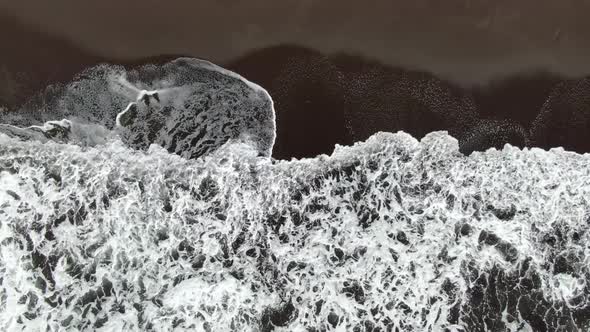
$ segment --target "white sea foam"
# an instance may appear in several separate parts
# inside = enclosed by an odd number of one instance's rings
[[[572,318],[582,316],[572,300],[587,293],[588,285],[579,281],[588,275],[588,201],[590,186],[590,157],[553,151],[506,149],[462,156],[454,139],[441,132],[430,134],[420,142],[406,134],[381,133],[351,147],[338,147],[332,156],[270,164],[245,151],[249,145],[231,141],[215,153],[196,160],[186,160],[155,145],[145,152],[132,150],[115,140],[93,147],[17,140],[0,134],[0,206],[3,289],[0,323],[6,330],[26,326],[29,330],[64,327],[74,330],[96,328],[123,330],[166,329],[173,325],[182,330],[268,330],[272,323],[290,331],[307,328],[342,330],[371,325],[415,331],[477,329],[477,319],[496,319],[512,330],[535,324],[525,307],[511,308],[510,296],[521,302],[537,293],[546,298],[537,305],[549,322],[584,328],[589,322]],[[477,286],[484,280],[495,280],[497,289],[492,295],[481,289],[483,302],[476,302]],[[553,266],[559,256],[569,252],[576,253],[559,272]],[[487,307],[496,296],[503,303],[497,312]],[[551,314],[550,306],[570,311],[570,315]],[[547,242],[547,236],[556,236],[555,243]],[[43,264],[49,265],[51,273],[43,272]]]
[[[126,70],[122,67],[103,64],[86,70],[65,86],[48,88],[46,92],[33,99],[17,112],[0,112],[0,131],[12,136],[43,141],[51,140],[76,144],[102,144],[110,137],[117,135],[127,144],[138,149],[146,149],[153,143],[163,146],[169,151],[187,158],[196,158],[218,148],[230,139],[239,139],[255,146],[261,156],[270,157],[275,138],[275,117],[272,99],[264,89],[240,76],[206,61],[188,58],[180,58],[161,66],[147,65],[131,70]],[[68,138],[47,135],[49,131],[55,128],[55,119],[65,119],[70,127],[91,129],[84,134],[80,129],[73,135],[68,131]],[[126,125],[122,126],[118,121],[124,113],[128,115]],[[132,116],[127,111],[132,105],[136,111]]]
[[[518,331],[590,329],[590,203],[590,157],[560,150],[518,149],[510,146],[462,156],[456,139],[443,132],[430,133],[420,141],[405,133],[378,133],[352,146],[336,146],[332,155],[291,161],[270,161],[275,135],[273,101],[264,89],[229,71],[199,60],[180,59],[161,66],[146,66],[130,71],[106,64],[85,71],[70,84],[58,89],[36,109],[0,113],[0,163],[0,330],[67,330],[140,331],[146,330],[249,331],[367,331],[377,328],[387,331]]]

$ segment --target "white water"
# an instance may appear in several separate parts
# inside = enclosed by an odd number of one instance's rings
[[[406,133],[379,133],[351,147],[337,147],[332,155],[293,161],[273,161],[261,152],[260,138],[269,136],[247,127],[248,141],[237,135],[228,137],[207,153],[191,160],[156,144],[138,150],[115,129],[113,121],[122,108],[109,120],[96,123],[108,133],[97,144],[80,144],[80,140],[21,139],[0,133],[0,330],[65,330],[141,331],[146,330],[260,331],[278,330],[301,331],[312,328],[332,331],[367,330],[371,326],[408,331],[467,331],[494,330],[488,324],[501,324],[505,331],[533,330],[540,324],[551,332],[561,325],[566,331],[589,328],[587,316],[590,245],[589,221],[590,156],[561,151],[521,150],[512,147],[464,156],[458,152],[457,141],[443,132],[431,133],[419,142]],[[139,103],[139,126],[159,112]],[[478,300],[478,285],[485,281],[482,300]],[[537,313],[526,306],[527,301],[535,302]],[[285,311],[284,319],[273,313]]]

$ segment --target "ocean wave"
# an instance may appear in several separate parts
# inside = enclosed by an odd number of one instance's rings
[[[590,157],[562,150],[520,149],[507,145],[500,151],[493,149],[464,156],[456,139],[443,132],[430,133],[420,141],[405,133],[378,133],[352,146],[337,146],[332,154],[292,161],[271,160],[265,132],[271,137],[269,119],[262,116],[238,128],[257,137],[245,140],[231,135],[198,156],[170,148],[166,140],[146,138],[143,118],[167,98],[153,94],[185,83],[156,86],[139,82],[164,82],[159,68],[124,77],[140,94],[123,95],[120,108],[91,111],[92,122],[107,113],[112,118],[97,123],[115,134],[94,145],[62,139],[23,138],[4,129],[0,136],[0,327],[5,330],[82,330],[313,331],[527,331],[582,330],[590,328],[590,231]],[[273,103],[265,92],[223,73],[220,99],[237,84],[256,96],[269,113]],[[65,121],[31,125],[44,133],[77,122],[66,118],[72,107],[58,113]],[[239,94],[235,103],[250,105],[251,94]],[[211,71],[205,86],[218,82],[219,71]],[[234,116],[246,118],[238,107]],[[131,138],[141,137],[139,148]]]
[[[66,141],[75,144],[99,144],[115,134],[128,145],[137,149],[146,149],[153,143],[163,146],[169,151],[188,158],[195,158],[211,152],[231,139],[247,140],[257,147],[261,156],[270,157],[275,138],[275,118],[272,100],[264,89],[236,74],[203,60],[180,58],[161,66],[147,65],[129,71],[122,67],[103,64],[83,71],[70,83],[64,86],[51,86],[30,101],[18,112],[0,112],[0,130],[6,134],[31,139]],[[68,123],[57,124],[56,119],[63,119]],[[124,124],[116,121],[125,118]]]

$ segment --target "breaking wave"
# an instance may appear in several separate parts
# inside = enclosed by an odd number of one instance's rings
[[[46,112],[3,113],[0,142],[0,326],[5,330],[99,330],[108,331],[173,330],[224,331],[576,331],[590,328],[590,156],[555,150],[505,148],[463,156],[455,139],[444,132],[432,132],[419,141],[404,133],[378,133],[350,147],[337,146],[331,156],[279,162],[270,158],[274,136],[274,113],[271,100],[264,90],[229,72],[196,60],[181,59],[167,65],[126,72],[103,66],[89,70],[44,103]],[[84,126],[94,126],[96,133],[90,136]]]
[[[161,66],[147,65],[128,71],[119,66],[101,65],[88,69],[77,76],[73,82],[64,86],[51,86],[34,98],[19,111],[0,113],[0,131],[11,136],[44,141],[51,140],[69,143],[89,145],[104,143],[110,137],[116,136],[132,148],[145,150],[152,144],[157,144],[184,157],[195,158],[211,152],[230,140],[249,140],[262,156],[270,157],[275,138],[275,116],[271,98],[264,89],[234,73],[205,61],[186,58],[181,58]],[[60,122],[55,119],[66,119]]]

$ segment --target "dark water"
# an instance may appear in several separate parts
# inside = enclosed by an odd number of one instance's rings
[[[392,6],[381,3],[350,16],[338,35],[316,20],[307,22],[317,33],[315,43],[282,39],[280,28],[260,47],[252,43],[261,25],[268,34],[282,22],[278,16],[231,39],[242,46],[226,49],[212,31],[208,54],[232,72],[202,60],[187,58],[172,60],[189,48],[166,47],[169,40],[193,43],[199,32],[166,36],[167,5],[144,3],[133,12],[124,3],[105,21],[106,3],[90,5],[96,17],[81,15],[54,25],[56,36],[7,17],[1,19],[0,35],[6,41],[21,35],[28,42],[1,51],[0,104],[0,172],[0,325],[2,330],[209,331],[582,331],[590,329],[590,203],[590,161],[588,155],[573,153],[590,151],[590,82],[579,62],[538,65],[548,52],[554,56],[568,54],[566,46],[584,36],[573,32],[584,25],[570,7],[535,2],[538,17],[553,16],[546,29],[521,17],[525,0],[493,7],[472,1],[446,6],[423,2],[407,5],[391,16]],[[119,33],[110,46],[137,35],[146,21],[165,32],[152,31],[152,47],[141,38],[136,50],[110,48],[100,52],[77,34]],[[399,47],[397,53],[415,56],[414,62],[390,56],[395,48],[412,42],[384,43],[387,34],[400,38],[403,32],[368,35],[382,26],[384,15],[394,21],[388,27],[415,25],[408,37],[432,46],[413,53]],[[269,18],[265,5],[220,2],[202,16],[228,23],[215,32],[228,33],[237,22],[218,20],[224,9],[260,6],[255,19]],[[41,26],[50,25],[46,18],[75,10],[59,0],[37,12],[26,12]],[[477,44],[478,34],[459,28],[482,8],[474,25],[490,33],[475,47],[462,52],[460,36]],[[523,62],[506,63],[506,48],[517,53],[536,45],[539,53],[529,58],[531,70]],[[59,30],[76,20],[92,25],[97,16],[108,28],[82,26],[67,39],[59,36]],[[185,2],[173,23],[183,29],[199,17]],[[489,67],[449,67],[449,56],[456,62],[490,56]],[[334,9],[334,5],[303,3],[307,8]],[[369,21],[361,13],[374,13],[367,30],[354,30]],[[293,11],[294,21],[306,19],[305,11]],[[333,45],[348,41],[352,47],[344,52]],[[452,9],[458,16],[432,15]],[[344,1],[341,12],[357,8]],[[442,22],[460,22],[444,31]],[[93,44],[107,46],[106,39],[96,38]],[[429,48],[437,61],[426,61]],[[21,5],[4,3],[10,11]],[[555,43],[564,47],[548,51]]]

